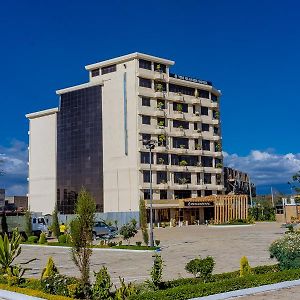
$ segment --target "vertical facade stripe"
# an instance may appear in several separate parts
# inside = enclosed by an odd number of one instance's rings
[[[126,72],[124,72],[123,79],[123,85],[124,109],[124,126],[125,150],[125,154],[127,157],[128,153],[128,138],[127,117],[127,77]]]

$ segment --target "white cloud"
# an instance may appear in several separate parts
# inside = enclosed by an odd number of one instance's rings
[[[249,155],[245,156],[239,156],[236,154],[231,154],[224,152],[224,165],[230,167],[249,173],[253,182],[257,185],[285,184],[290,181],[293,174],[300,170],[300,153],[295,154],[291,153],[285,154],[283,155],[275,153],[271,150],[266,151],[252,150]]]
[[[3,162],[2,168],[4,172],[4,176],[0,176],[0,188],[6,188],[6,195],[25,195],[27,192],[27,180],[28,168],[27,164],[28,158],[28,154],[27,145],[23,142],[18,141],[14,139],[9,147],[0,146],[0,158]]]

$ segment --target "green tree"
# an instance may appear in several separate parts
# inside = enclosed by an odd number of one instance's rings
[[[251,268],[247,257],[245,256],[243,256],[240,261],[240,277],[241,277],[252,274]]]
[[[130,243],[130,239],[134,237],[138,231],[136,227],[137,223],[135,219],[132,219],[130,222],[121,227],[120,231],[120,235],[122,235],[124,240],[128,242],[128,246]]]
[[[52,228],[54,236],[57,238],[60,236],[60,230],[59,226],[58,213],[57,205],[56,203],[55,208],[52,215]]]
[[[27,238],[32,235],[32,219],[30,210],[28,209],[25,214],[25,231]]]
[[[147,213],[146,209],[145,200],[141,199],[140,198],[139,211],[140,223],[140,227],[142,232],[143,240],[146,246],[149,242],[149,237],[147,225]]]
[[[160,255],[156,254],[155,253],[153,265],[151,272],[151,277],[150,286],[155,289],[159,289],[160,283],[161,285],[163,266],[163,261]]]
[[[300,193],[300,171],[299,171],[293,175],[292,178],[292,182],[288,182],[288,183],[292,189],[295,189],[293,190],[297,193]]]
[[[112,294],[111,289],[113,285],[111,282],[111,278],[106,267],[104,265],[100,270],[99,272],[94,272],[95,280],[92,290],[93,299],[98,300],[104,299],[108,300],[112,300]]]
[[[7,235],[8,231],[8,227],[6,214],[5,211],[2,217],[1,222],[2,234],[6,233]]]
[[[81,281],[84,288],[85,294],[86,299],[89,299],[89,292],[88,292],[90,284],[90,258],[92,254],[92,231],[94,223],[94,215],[96,211],[96,205],[94,200],[90,194],[83,188],[82,188],[79,194],[75,208],[76,218],[72,220],[70,228],[71,228],[72,246],[71,252],[72,258],[75,264],[78,268],[81,273]]]

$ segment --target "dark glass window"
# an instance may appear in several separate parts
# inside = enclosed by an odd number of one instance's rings
[[[167,190],[160,190],[160,198],[161,200],[165,200],[168,199],[167,194]]]
[[[100,72],[99,68],[96,69],[92,70],[91,71],[91,76],[94,77],[99,76]]]
[[[174,183],[179,184],[186,184],[191,183],[191,173],[185,172],[174,172]]]
[[[201,98],[205,98],[209,99],[209,91],[203,90],[199,90],[199,95]]]
[[[208,115],[208,107],[201,107],[201,115]]]
[[[208,151],[210,151],[210,141],[208,140],[202,140],[202,149]]]
[[[175,128],[179,128],[181,127],[185,129],[189,129],[189,122],[185,121],[177,120],[173,120],[173,127]]]
[[[197,130],[198,128],[198,127],[197,123],[194,123],[194,130]]]
[[[205,173],[204,176],[204,184],[211,184],[211,174],[209,173]]]
[[[151,140],[151,135],[149,134],[142,134],[142,141],[145,146],[145,141],[147,141]]]
[[[151,61],[143,60],[144,59],[139,59],[139,68],[141,68],[151,70]]]
[[[150,198],[150,190],[148,189],[146,190],[144,190],[144,200],[149,200]]]
[[[108,73],[115,72],[116,70],[116,65],[114,65],[116,64],[104,67],[101,68],[101,74],[103,75]]]
[[[188,95],[194,96],[195,90],[196,89],[184,86],[177,85],[173,84],[169,84],[169,90],[170,92],[179,93],[183,94]]]
[[[213,102],[217,102],[218,100],[218,96],[217,96],[213,94],[211,94],[211,99]]]
[[[175,199],[182,199],[191,198],[191,191],[189,190],[174,190],[174,195]]]
[[[198,163],[198,156],[186,155],[180,155],[172,154],[171,157],[171,164],[173,165],[190,166],[196,166]]]
[[[60,111],[57,115],[57,203],[59,212],[66,214],[73,214],[78,194],[83,186],[91,193],[96,203],[96,208],[99,212],[103,211],[103,156],[102,133],[102,94],[100,85],[65,93],[61,95]]]
[[[149,106],[150,107],[151,106],[150,102],[150,98],[146,97],[142,97],[142,106]]]
[[[141,155],[141,163],[144,164],[150,164],[150,157],[149,152],[142,152],[140,153]],[[152,164],[153,162],[153,152],[151,155],[152,159]]]
[[[193,114],[197,113],[196,112],[196,108],[194,104],[193,106]]]
[[[202,131],[209,131],[209,124],[202,123]]]
[[[203,167],[212,167],[213,163],[213,158],[211,157],[206,156],[202,156],[201,158],[201,162]]]
[[[173,111],[177,111],[186,112],[187,114],[188,110],[188,104],[185,104],[173,102]]]
[[[155,62],[154,65],[154,70],[159,72],[166,73],[166,65],[158,63]]]
[[[185,138],[181,138],[173,137],[173,148],[177,148],[188,149],[189,147],[189,139]]]
[[[143,115],[142,118],[142,124],[149,125],[151,124],[151,118],[152,117]]]
[[[157,171],[157,184],[164,183],[162,184],[167,183],[167,172],[165,171]]]
[[[212,190],[206,190],[204,191],[205,195],[205,196],[209,196],[212,195]]]
[[[157,164],[166,165],[170,164],[169,163],[169,158],[168,154],[162,153],[157,153]]]
[[[149,183],[150,181],[150,171],[144,170],[143,173],[143,182],[145,183]]]
[[[151,83],[151,79],[139,78],[139,86],[142,87],[150,88],[152,87]]]
[[[219,133],[219,128],[215,126],[214,127],[214,134],[218,135]]]

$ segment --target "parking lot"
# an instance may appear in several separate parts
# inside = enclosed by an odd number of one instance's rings
[[[215,272],[223,272],[235,270],[239,268],[239,261],[242,256],[247,256],[252,266],[276,263],[269,258],[268,248],[272,241],[280,237],[284,231],[278,223],[258,223],[252,226],[232,227],[189,226],[172,228],[161,228],[155,229],[155,239],[161,240],[162,252],[161,252],[165,265],[163,273],[164,279],[169,279],[188,276],[184,269],[186,263],[191,259],[197,256],[205,256],[210,255],[214,257],[216,261]],[[97,271],[103,265],[107,266],[114,282],[118,282],[118,276],[124,277],[128,281],[136,281],[140,282],[148,278],[152,264],[152,259],[153,252],[97,250],[95,250],[92,257],[92,262],[91,271]],[[70,253],[70,249],[39,246],[31,246],[23,245],[22,252],[19,261],[24,261],[36,257],[38,260],[32,263],[33,270],[30,272],[30,276],[39,277],[48,257],[52,255],[61,273],[74,276],[78,276],[79,274],[71,259]],[[130,242],[142,241],[141,233],[140,233]]]

